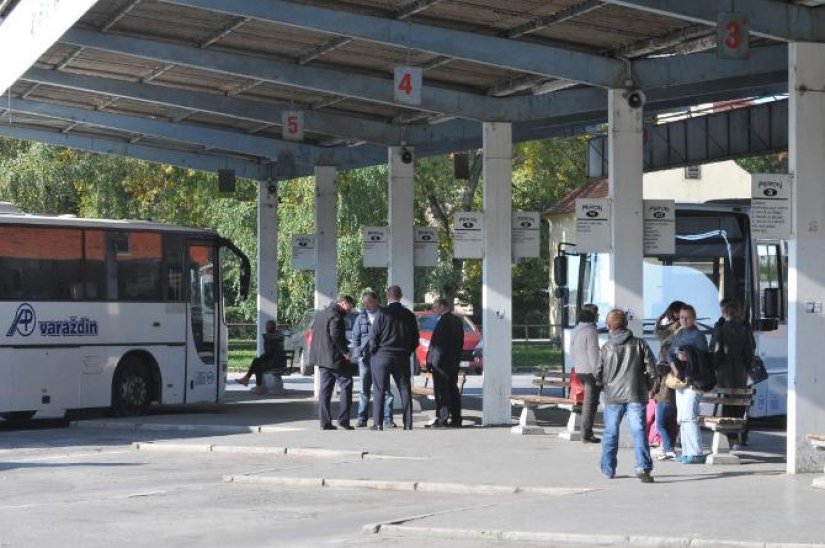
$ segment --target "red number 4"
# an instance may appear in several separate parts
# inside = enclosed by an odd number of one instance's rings
[[[407,94],[407,95],[411,95],[412,91],[412,82],[410,73],[404,73],[401,78],[398,87],[399,90]]]

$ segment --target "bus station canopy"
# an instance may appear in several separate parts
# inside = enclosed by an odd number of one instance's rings
[[[265,180],[312,174],[315,165],[335,165],[341,170],[387,162],[387,146],[412,146],[419,157],[477,148],[481,145],[482,122],[512,122],[514,141],[574,134],[606,120],[607,89],[642,89],[646,96],[645,114],[707,102],[787,92],[787,41],[821,40],[823,12],[810,1],[753,0],[735,5],[751,29],[748,59],[719,59],[715,51],[718,13],[730,10],[730,2],[665,0],[300,0],[98,0],[63,34],[56,33],[49,48],[11,85],[0,104],[0,135],[143,159],[209,171],[233,168],[239,176]],[[394,69],[404,66],[420,68],[424,76],[419,104],[400,104],[395,100]],[[17,10],[35,10],[32,0],[0,0],[0,42],[11,33],[12,14]],[[282,131],[283,111],[301,111],[305,125],[302,141],[284,140]]]

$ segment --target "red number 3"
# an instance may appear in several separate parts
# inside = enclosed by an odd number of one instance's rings
[[[730,49],[738,49],[741,44],[741,27],[739,23],[734,21],[727,22],[726,28],[728,35],[724,42],[725,46]]]
[[[411,95],[412,91],[412,87],[411,74],[409,73],[404,73],[400,80],[398,87],[399,90],[407,94],[407,95]]]
[[[288,120],[288,132],[291,134],[296,134],[299,129],[297,116],[288,116],[287,122]]]

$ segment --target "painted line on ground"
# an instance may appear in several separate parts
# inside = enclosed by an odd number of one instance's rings
[[[399,481],[389,480],[337,478],[269,476],[249,474],[225,475],[222,481],[230,483],[272,485],[299,487],[317,487],[357,489],[454,494],[498,495],[508,494],[512,495],[523,494],[550,496],[564,496],[580,494],[596,490],[585,488],[559,488],[545,487],[539,488],[497,485],[480,485],[440,482]]]
[[[316,448],[288,447],[246,446],[238,446],[211,444],[162,442],[151,442],[133,442],[132,447],[136,450],[166,452],[208,452],[242,454],[267,454],[321,458],[354,458],[362,461],[367,451],[339,450]]]
[[[456,529],[452,528],[397,525],[397,521],[393,523],[378,523],[365,525],[362,529],[362,534],[382,536],[389,538],[429,538],[489,541],[499,541],[505,543],[525,542],[540,543],[550,545],[560,544],[589,546],[600,545],[648,548],[825,548],[825,544],[813,543],[795,543],[764,541],[737,541],[722,539],[641,536],[614,534],[586,534],[551,532],[509,531],[490,529]]]
[[[271,425],[253,425],[249,426],[241,425],[193,424],[159,423],[141,423],[114,421],[72,421],[69,427],[88,429],[109,429],[135,431],[209,432],[210,433],[272,433],[293,432],[306,430],[305,428],[277,426]]]

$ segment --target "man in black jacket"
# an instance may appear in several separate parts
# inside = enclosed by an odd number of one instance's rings
[[[432,426],[433,428],[454,427],[461,427],[461,397],[457,385],[460,362],[464,339],[464,332],[462,320],[457,316],[451,313],[447,301],[439,298],[432,304],[432,310],[438,317],[428,348],[426,362],[428,369],[432,371],[436,409],[436,419]]]
[[[391,374],[398,388],[403,408],[403,424],[405,430],[412,430],[411,374],[410,357],[418,345],[419,333],[415,315],[401,304],[402,292],[398,285],[389,286],[387,293],[388,304],[380,309],[376,315],[371,330],[371,366],[373,377],[373,430],[383,430],[384,419],[383,415],[385,394],[389,390]]]
[[[312,363],[319,367],[320,382],[319,415],[322,430],[337,430],[331,422],[330,411],[330,402],[335,384],[339,384],[340,394],[338,425],[347,430],[355,429],[350,424],[350,417],[353,383],[348,342],[345,333],[344,317],[354,306],[353,298],[345,295],[338,298],[337,302],[320,311],[315,315],[312,326],[312,338],[309,357]]]

